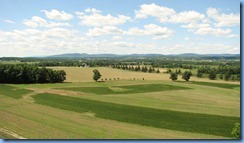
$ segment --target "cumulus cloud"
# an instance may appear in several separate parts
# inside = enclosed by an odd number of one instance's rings
[[[133,27],[128,30],[129,31],[124,32],[129,35],[141,36],[146,35],[152,35],[154,40],[159,39],[167,39],[172,37],[173,35],[173,31],[166,27],[162,27],[154,24],[147,24],[149,25],[144,25],[144,29],[140,29],[136,27]]]
[[[91,26],[102,27],[107,26],[111,26],[120,25],[132,20],[130,17],[123,15],[113,16],[109,14],[105,15],[103,15],[100,13],[101,11],[94,9],[86,9],[85,12],[87,13],[80,12],[76,12],[76,14],[81,21],[80,24],[82,25]]]
[[[86,35],[92,37],[109,35],[113,35],[117,36],[122,35],[141,36],[152,36],[154,40],[161,39],[168,39],[172,37],[173,35],[173,31],[166,27],[162,27],[154,24],[147,24],[149,25],[144,25],[144,29],[141,29],[137,27],[133,27],[128,29],[129,30],[123,30],[118,28],[114,26],[96,27],[92,29],[89,29],[89,30]]]
[[[226,29],[218,28],[217,26],[217,28],[213,26],[208,23],[190,23],[186,25],[182,25],[181,27],[186,28],[189,30],[187,31],[193,32],[195,34],[204,35],[219,36],[231,38],[238,38],[239,36],[235,34],[233,34],[231,29]]]
[[[228,14],[222,14],[215,8],[209,8],[208,7],[207,12],[208,17],[213,19],[218,23],[215,23],[216,28],[217,27],[228,26],[232,26],[239,25],[240,23],[240,14],[232,14],[234,13]]]
[[[155,5],[157,4],[151,3],[153,4],[145,4],[141,5],[139,10],[137,11],[135,11],[136,17],[137,18],[147,18],[149,16],[157,17],[160,21],[167,21],[171,15],[177,14],[176,13],[174,10],[174,9],[169,8],[161,6]]]
[[[96,36],[111,35],[122,34],[123,32],[124,31],[114,26],[106,26],[104,27],[96,27],[92,29],[89,29],[88,34],[87,32],[87,36]]]
[[[230,34],[231,34],[232,30],[230,29],[222,30],[224,29],[216,28],[212,28],[209,27],[205,28],[200,28],[198,29],[193,33],[203,35],[207,35],[222,36],[226,36]]]
[[[4,56],[5,54],[11,56],[23,56],[44,55],[48,55],[63,52],[75,51],[81,47],[80,44],[82,40],[84,40],[82,36],[79,35],[78,31],[66,29],[64,28],[49,28],[51,29],[40,30],[34,29],[14,30],[9,32],[1,31],[0,32],[0,46],[1,52],[0,56]]]
[[[190,23],[186,25],[182,25],[181,27],[185,28],[192,29],[205,28],[210,27],[210,24],[206,23]]]
[[[172,15],[169,21],[173,23],[188,23],[193,22],[200,21],[205,19],[205,15],[203,14],[201,14],[195,11],[184,11],[177,14],[173,15]],[[161,22],[163,22],[162,20]]]
[[[153,3],[151,4],[145,4],[141,5],[139,10],[135,11],[136,18],[139,19],[148,18],[146,17],[151,16],[155,17],[162,23],[168,22],[173,23],[187,23],[197,21],[206,19],[204,14],[201,14],[195,11],[185,11],[178,13],[174,10],[174,9],[162,6],[159,6]]]
[[[33,16],[30,20],[25,19],[23,22],[23,24],[27,26],[27,27],[36,28],[40,26],[40,27],[44,27],[49,28],[63,26],[72,26],[72,25],[68,23],[54,22],[48,22],[44,19],[37,16]]]
[[[52,11],[42,10],[42,12],[44,12],[46,17],[50,19],[59,20],[71,20],[73,17],[74,16],[63,11],[59,11],[55,9],[50,10]]]

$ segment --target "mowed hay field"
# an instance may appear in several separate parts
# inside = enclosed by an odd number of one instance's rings
[[[173,82],[168,79],[169,74],[144,73],[140,73],[108,68],[97,68],[105,78],[120,78],[120,80],[109,80],[105,82],[93,82],[92,77],[94,68],[80,68],[58,67],[65,70],[67,74],[67,81],[77,81],[72,83],[48,84],[29,84],[7,85],[0,85],[0,129],[8,130],[23,138],[38,139],[61,139],[65,138],[76,139],[175,139],[227,139],[232,138],[231,132],[235,122],[240,122],[240,86],[231,82],[227,83],[203,82]],[[14,136],[0,132],[0,137],[16,138]],[[129,78],[137,78],[135,81]]]
[[[137,72],[119,69],[110,68],[106,67],[58,67],[50,67],[50,68],[58,70],[63,70],[67,73],[67,77],[65,81],[66,82],[91,82],[93,81],[92,76],[93,78],[93,72],[91,72],[95,69],[98,69],[102,76],[101,78],[104,82],[106,78],[108,80],[106,81],[115,80],[113,79],[118,80],[117,78],[119,78],[119,80],[135,80],[142,80],[144,77],[144,80],[160,80],[171,81],[171,79],[169,79],[170,75],[168,74],[166,74],[162,73],[168,69],[164,68],[161,68],[159,69],[161,73],[149,73]],[[191,81],[199,81],[212,82],[217,83],[215,82],[222,83],[227,83],[236,84],[240,84],[240,82],[230,82],[222,80],[211,80],[204,78],[198,78],[194,76],[192,76],[190,80]],[[181,77],[181,75],[178,76],[178,81],[184,81]],[[186,70],[181,68],[182,72]],[[173,72],[176,69],[172,69]]]
[[[142,80],[143,77],[146,80],[163,80],[169,79],[168,74],[167,76],[163,74],[151,73],[136,72],[125,70],[116,69],[112,68],[102,67],[86,67],[82,68],[74,67],[52,67],[52,69],[57,69],[57,70],[61,69],[66,71],[67,75],[68,75],[66,81],[69,82],[89,82],[93,81],[92,76],[93,78],[93,72],[91,72],[95,69],[98,69],[102,76],[101,79],[106,80],[104,79],[111,80],[109,79],[114,80],[114,78],[118,78],[121,80],[134,80],[134,78],[137,80]]]

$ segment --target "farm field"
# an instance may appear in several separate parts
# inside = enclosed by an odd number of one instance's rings
[[[120,80],[135,80],[139,80],[141,81],[143,77],[146,80],[160,80],[171,81],[171,79],[169,79],[170,74],[164,74],[163,72],[167,70],[167,68],[159,68],[159,69],[161,73],[149,73],[137,72],[125,70],[111,68],[105,67],[100,67],[92,68],[87,67],[83,68],[75,67],[49,67],[56,70],[65,70],[65,71],[67,74],[66,82],[93,82],[92,75],[93,77],[93,73],[92,70],[97,69],[99,70],[102,75],[101,79],[109,81],[110,79],[113,81],[115,77],[117,81],[117,78],[120,78]],[[239,84],[241,83],[239,82],[232,82],[221,80],[210,80],[206,78],[198,78],[194,76],[192,76],[190,80],[191,81],[199,81],[224,83]],[[180,81],[184,81],[183,78],[182,80],[180,75],[178,79]],[[181,68],[182,72],[186,70]],[[173,71],[176,69],[172,69]]]
[[[97,68],[101,73],[103,79],[107,78],[106,82],[96,82],[92,81],[92,68],[57,67],[54,69],[64,69],[67,74],[67,78],[66,83],[50,84],[5,84],[0,86],[0,129],[8,130],[23,138],[38,139],[42,138],[49,139],[60,139],[64,138],[81,139],[157,139],[221,139],[232,138],[231,133],[234,123],[240,122],[240,86],[238,82],[213,81],[202,79],[192,77],[189,82],[180,81],[176,82],[171,81],[168,74],[145,73],[141,73],[108,68]],[[0,131],[0,136],[9,137],[9,136]]]

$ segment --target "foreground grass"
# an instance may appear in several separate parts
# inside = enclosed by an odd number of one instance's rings
[[[16,88],[12,86],[8,85],[5,85],[1,84],[0,87],[0,95],[4,95],[14,98],[18,99],[22,97],[24,95],[32,92],[31,90]]]
[[[141,85],[118,86],[106,87],[78,87],[60,88],[62,89],[74,91],[84,92],[86,93],[103,94],[123,94],[140,93],[154,92],[161,91],[173,90],[177,90],[192,89],[190,88],[184,87],[171,85],[163,84],[143,84]]]
[[[226,137],[218,136],[195,133],[185,132],[165,129],[157,128],[135,124],[120,122],[113,120],[104,119],[93,116],[93,113],[81,113],[55,108],[48,106],[37,104],[25,104],[20,106],[19,101],[11,98],[6,97],[4,101],[2,99],[0,103],[8,104],[9,102],[13,102],[18,103],[13,106],[8,107],[0,105],[0,127],[10,130],[16,133],[29,139],[229,139]]]
[[[191,113],[181,112],[165,110],[161,110],[149,108],[140,107],[125,105],[110,103],[103,102],[91,100],[72,97],[68,97],[52,94],[43,93],[35,96],[34,97],[36,103],[58,108],[82,113],[86,112],[90,112],[94,113],[96,117],[124,122],[149,126],[168,129],[188,132],[208,134],[229,137],[231,137],[231,130],[235,122],[239,122],[241,118],[237,117],[231,117],[214,115]]]
[[[14,137],[1,131],[0,132],[0,139],[18,139]]]

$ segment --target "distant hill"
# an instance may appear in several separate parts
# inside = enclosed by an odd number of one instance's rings
[[[164,56],[160,54],[131,54],[125,55],[109,54],[94,54],[80,53],[82,54],[78,53],[68,53],[66,54],[55,55],[47,56],[49,58],[104,58],[102,57],[106,58],[121,57],[149,57],[160,56]]]
[[[78,53],[68,53],[66,54],[54,55],[43,57],[46,58],[107,58],[124,57],[132,57],[130,58],[137,57],[171,57],[194,58],[219,58],[223,57],[230,58],[236,58],[240,57],[240,54],[201,54],[189,53],[177,54],[171,55],[153,54],[130,54],[126,55],[108,54],[96,54]]]

